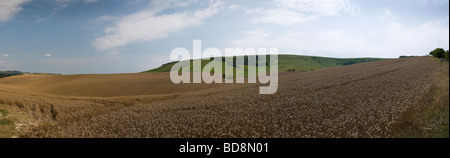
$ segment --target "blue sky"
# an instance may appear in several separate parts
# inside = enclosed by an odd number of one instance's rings
[[[220,49],[229,48],[279,48],[279,53],[347,58],[352,57],[380,57],[393,58],[403,55],[424,55],[436,48],[449,49],[449,0],[219,0],[156,0],[152,1],[140,0],[0,0],[0,70],[18,70],[32,72],[45,72],[69,74],[86,73],[132,73],[151,69],[169,61],[170,52],[175,48],[182,47],[192,50],[192,40],[202,40],[202,48],[215,47]]]

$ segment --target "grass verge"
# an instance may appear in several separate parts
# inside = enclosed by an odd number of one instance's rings
[[[429,99],[429,106],[425,107],[424,113],[425,119],[424,125],[425,125],[427,129],[425,133],[425,137],[440,138],[449,138],[449,62],[445,62],[441,63],[441,67],[438,73],[433,77],[432,81],[434,84],[432,88],[432,93]]]
[[[15,125],[13,120],[8,116],[9,112],[7,110],[1,109],[0,110],[0,138],[11,138],[13,133],[14,133]]]
[[[417,102],[417,107],[411,108],[405,112],[403,114],[400,119],[401,121],[394,128],[397,137],[406,138],[449,138],[449,63],[447,62],[442,63],[436,60],[436,61],[440,63],[440,67],[436,72],[430,79],[431,88],[425,95],[423,98],[419,98]]]

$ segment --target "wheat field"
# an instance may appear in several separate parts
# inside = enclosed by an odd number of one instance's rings
[[[117,137],[134,138],[269,138],[366,137],[397,137],[398,130],[405,125],[405,114],[422,106],[421,101],[433,87],[430,77],[439,69],[439,64],[428,57],[415,57],[372,62],[305,72],[286,72],[280,73],[278,93],[271,95],[259,95],[259,84],[184,84],[176,85],[171,83],[168,73],[89,75],[40,75],[12,77],[0,79],[0,108],[9,111],[10,119],[15,122],[11,137],[102,137],[113,138]]]

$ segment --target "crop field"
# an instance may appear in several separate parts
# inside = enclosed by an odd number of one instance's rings
[[[189,84],[173,85],[170,81],[168,73],[119,74],[113,75],[72,75],[52,76],[42,75],[4,78],[0,80],[0,110],[10,122],[5,122],[11,130],[4,132],[3,136],[19,137],[109,137],[168,138],[190,137],[197,138],[260,138],[347,137],[400,137],[399,132],[415,128],[415,120],[410,115],[429,106],[424,101],[436,85],[430,78],[442,67],[430,57],[415,57],[371,62],[304,72],[280,72],[278,92],[273,95],[259,95],[259,84]],[[145,78],[154,78],[146,82]],[[448,118],[446,121],[448,130]]]

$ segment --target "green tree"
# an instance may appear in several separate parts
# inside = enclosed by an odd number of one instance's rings
[[[445,53],[446,53],[444,49],[440,48],[435,49],[434,51],[430,52],[430,56],[431,55],[437,58],[441,58],[445,57]]]

